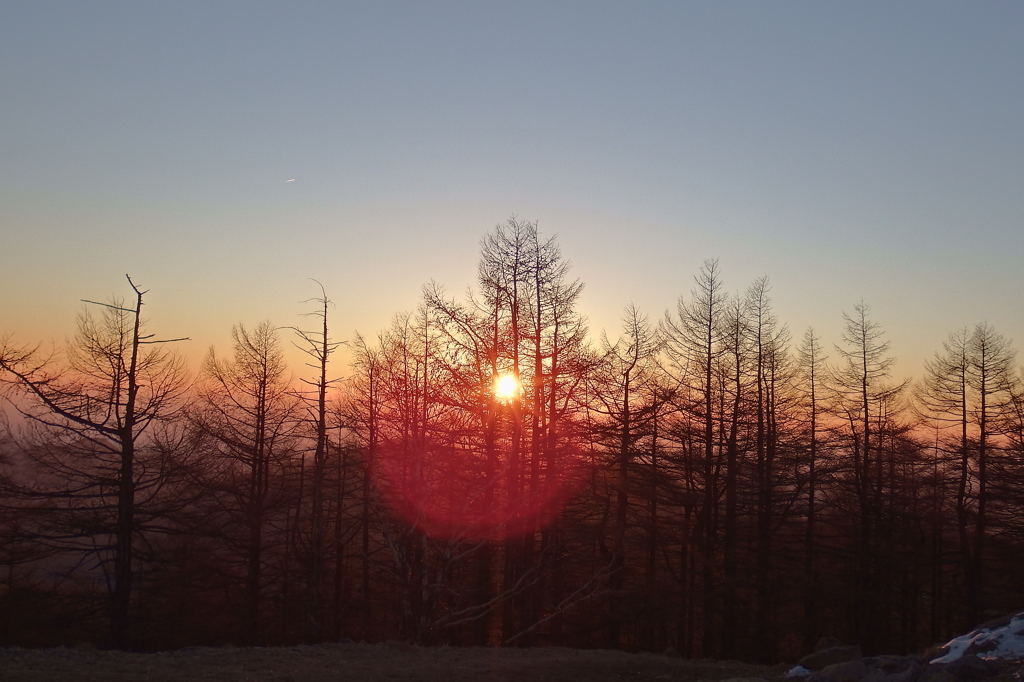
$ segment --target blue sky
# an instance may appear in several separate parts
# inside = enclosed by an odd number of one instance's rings
[[[473,282],[479,239],[513,213],[556,235],[587,289],[581,305],[595,332],[615,327],[623,307],[632,301],[656,319],[692,288],[693,277],[705,258],[720,258],[727,286],[742,291],[756,276],[769,275],[776,310],[797,337],[812,324],[829,343],[838,341],[843,314],[863,298],[892,340],[899,374],[914,375],[952,329],[986,320],[1019,343],[1024,339],[1024,73],[1024,4],[1007,2],[454,3],[448,2],[301,3],[7,2],[0,27],[0,329],[26,340],[61,340],[72,331],[79,300],[126,292],[125,271],[148,289],[153,331],[194,337],[188,352],[199,358],[209,344],[226,344],[233,323],[296,325],[318,278],[335,301],[338,338],[377,333],[395,313],[415,306],[422,284],[437,279],[457,295]]]

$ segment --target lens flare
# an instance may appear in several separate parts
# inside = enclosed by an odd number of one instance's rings
[[[496,541],[537,532],[554,521],[571,498],[588,482],[589,462],[570,440],[555,442],[535,438],[530,430],[532,409],[544,409],[527,401],[516,375],[509,373],[495,377],[489,390],[493,399],[482,402],[478,416],[490,431],[487,440],[430,438],[406,446],[399,443],[381,443],[369,469],[389,508],[430,537]]]
[[[417,453],[388,448],[381,451],[371,473],[388,506],[407,522],[431,537],[498,541],[535,532],[551,524],[569,501],[588,480],[588,468],[582,459],[570,453],[562,452],[538,469],[541,474],[535,478],[528,474],[532,468],[526,452],[518,453],[518,476],[509,467],[509,443],[498,452],[453,451],[443,447],[426,452]]]

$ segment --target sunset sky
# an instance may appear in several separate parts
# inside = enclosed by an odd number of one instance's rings
[[[797,338],[813,324],[830,349],[842,329],[842,315],[863,298],[893,343],[897,375],[915,375],[952,329],[986,320],[1021,346],[1024,331],[1024,2],[812,2],[379,2],[368,3],[160,2],[5,2],[0,27],[0,327],[22,341],[61,341],[73,331],[80,300],[130,294],[124,272],[148,290],[150,329],[159,335],[193,337],[181,349],[198,359],[212,343],[226,348],[234,323],[300,325],[318,279],[337,304],[332,321],[338,339],[377,334],[397,312],[415,307],[423,284],[436,279],[458,296],[474,281],[480,237],[513,214],[539,223],[542,235],[555,235],[586,289],[580,307],[596,334],[605,327],[614,335],[622,309],[631,301],[656,320],[690,290],[702,260],[719,257],[727,287],[742,292],[758,275],[769,275],[776,312]]]

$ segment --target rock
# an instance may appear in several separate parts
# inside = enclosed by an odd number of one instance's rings
[[[924,671],[921,677],[922,682],[956,682],[956,678],[947,670],[941,667],[931,666]]]
[[[827,666],[810,676],[809,682],[858,682],[867,676],[868,670],[863,661],[859,659],[855,659],[832,664]]]
[[[830,636],[822,636],[816,643],[813,649],[815,652],[842,646],[842,643],[837,638]]]
[[[863,682],[917,682],[921,676],[923,668],[919,660],[913,657],[897,656],[878,656],[863,660],[869,671]]]
[[[974,654],[968,654],[962,656],[950,663],[945,664],[944,668],[956,678],[959,680],[979,680],[995,676],[1000,672],[997,666],[990,662],[982,659]]]
[[[865,664],[871,667],[877,668],[888,673],[903,671],[909,668],[915,667],[920,667],[920,662],[916,657],[895,655],[878,655],[865,658]]]
[[[849,661],[858,660],[861,658],[861,651],[859,646],[833,646],[808,654],[799,660],[798,665],[802,666],[812,671],[818,671],[822,670],[828,666]]]

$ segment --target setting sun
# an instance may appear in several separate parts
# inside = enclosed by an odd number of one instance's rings
[[[507,400],[513,398],[518,393],[519,384],[515,376],[511,374],[500,375],[495,384],[495,394],[498,398]]]

